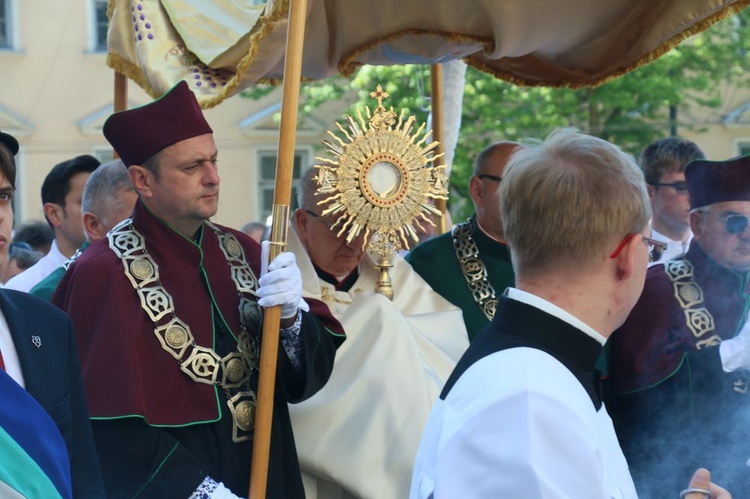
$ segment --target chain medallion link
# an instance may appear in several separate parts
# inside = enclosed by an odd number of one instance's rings
[[[705,306],[703,290],[694,279],[695,272],[692,263],[685,259],[683,255],[677,259],[669,260],[664,263],[665,273],[673,284],[674,296],[684,313],[686,325],[694,336],[696,350],[719,345],[722,341],[720,336],[715,331],[715,324],[713,316]],[[737,378],[733,386],[734,390],[739,393],[744,394],[748,392],[748,381],[745,375],[736,373]]]
[[[486,268],[479,255],[479,250],[471,235],[471,222],[468,220],[455,225],[451,232],[453,244],[460,268],[473,298],[489,321],[492,320],[495,314],[498,300],[495,291],[488,278]]]

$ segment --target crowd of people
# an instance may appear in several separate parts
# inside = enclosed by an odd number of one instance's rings
[[[360,236],[349,241],[331,228],[338,222],[318,193],[314,167],[301,178],[285,251],[269,261],[268,225],[251,221],[238,231],[212,222],[219,200],[218,150],[211,129],[187,84],[179,83],[158,101],[109,116],[102,130],[120,159],[101,165],[93,156],[78,156],[53,167],[41,188],[45,220],[13,231],[12,199],[15,194],[17,139],[0,131],[0,324],[0,495],[31,497],[226,498],[246,496],[251,475],[264,307],[281,307],[266,496],[270,498],[649,498],[726,499],[750,494],[750,447],[745,416],[750,378],[750,156],[712,162],[691,142],[670,136],[646,147],[638,163],[613,143],[571,130],[558,130],[542,141],[496,142],[478,154],[469,189],[476,213],[392,260],[393,298],[374,292],[380,275]]]

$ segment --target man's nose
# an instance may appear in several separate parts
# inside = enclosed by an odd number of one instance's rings
[[[216,161],[207,161],[206,163],[207,167],[204,176],[204,183],[208,185],[218,185],[220,182],[220,178],[218,172],[218,167]]]

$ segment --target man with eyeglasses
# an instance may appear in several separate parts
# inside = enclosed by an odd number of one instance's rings
[[[619,437],[639,491],[644,497],[663,497],[699,463],[710,468],[717,481],[733,491],[750,491],[750,425],[747,418],[750,403],[747,371],[750,367],[750,328],[746,327],[750,296],[747,285],[750,278],[750,156],[722,161],[694,160],[686,167],[685,174],[691,205],[690,222],[694,237],[688,252],[649,269],[643,294],[624,325],[610,339],[609,383],[611,395],[608,403]]]
[[[499,191],[505,166],[515,151],[524,147],[515,142],[497,142],[483,150],[477,158],[473,174],[469,183],[469,190],[475,209],[475,214],[466,221],[455,225],[451,231],[421,243],[407,255],[406,259],[422,278],[426,280],[435,291],[461,309],[470,341],[490,322],[494,314],[498,296],[508,287],[514,285],[514,276],[510,258],[510,252],[504,237],[500,209]]]
[[[644,235],[649,233],[650,206],[643,177],[634,160],[609,142],[570,130],[556,130],[542,143],[517,152],[509,162],[501,188],[504,233],[509,240],[517,282],[500,297],[495,318],[475,339],[452,373],[432,411],[417,454],[410,495],[410,499],[463,498],[637,498],[636,491],[601,395],[600,377],[594,366],[606,340],[625,320],[640,295],[647,270],[648,253]],[[681,498],[728,499],[724,490],[711,484],[707,470],[698,470]],[[677,497],[689,477],[662,499]]]
[[[347,340],[337,352],[333,372],[325,387],[309,400],[289,407],[307,498],[404,498],[408,493],[414,457],[425,422],[445,380],[469,344],[460,310],[438,294],[399,255],[394,255],[390,272],[394,293],[392,301],[374,291],[379,275],[374,258],[362,249],[362,235],[348,244],[344,235],[337,236],[338,228],[330,229],[337,219],[335,214],[323,214],[326,207],[317,193],[316,168],[310,168],[303,175],[298,188],[299,209],[294,212],[288,238],[288,249],[295,254],[302,275],[304,299],[324,301],[346,331]]]
[[[657,141],[646,147],[639,158],[639,165],[643,171],[647,184],[653,214],[651,223],[652,237],[668,243],[665,251],[654,253],[650,265],[665,261],[687,251],[692,237],[689,218],[690,204],[684,170],[687,164],[692,160],[705,158],[703,151],[692,141],[676,137],[669,137]]]

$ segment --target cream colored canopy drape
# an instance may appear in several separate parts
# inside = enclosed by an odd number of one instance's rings
[[[654,60],[688,36],[747,6],[750,0],[444,0],[309,0],[304,43],[303,78],[322,79],[338,73],[349,75],[365,64],[381,65],[414,63],[431,64],[460,58],[472,66],[506,80],[525,85],[584,87],[599,84]],[[155,98],[183,79],[189,82],[203,107],[211,107],[256,82],[276,82],[282,77],[288,17],[289,0],[273,0],[256,7],[251,0],[109,0],[108,64],[140,85]]]

